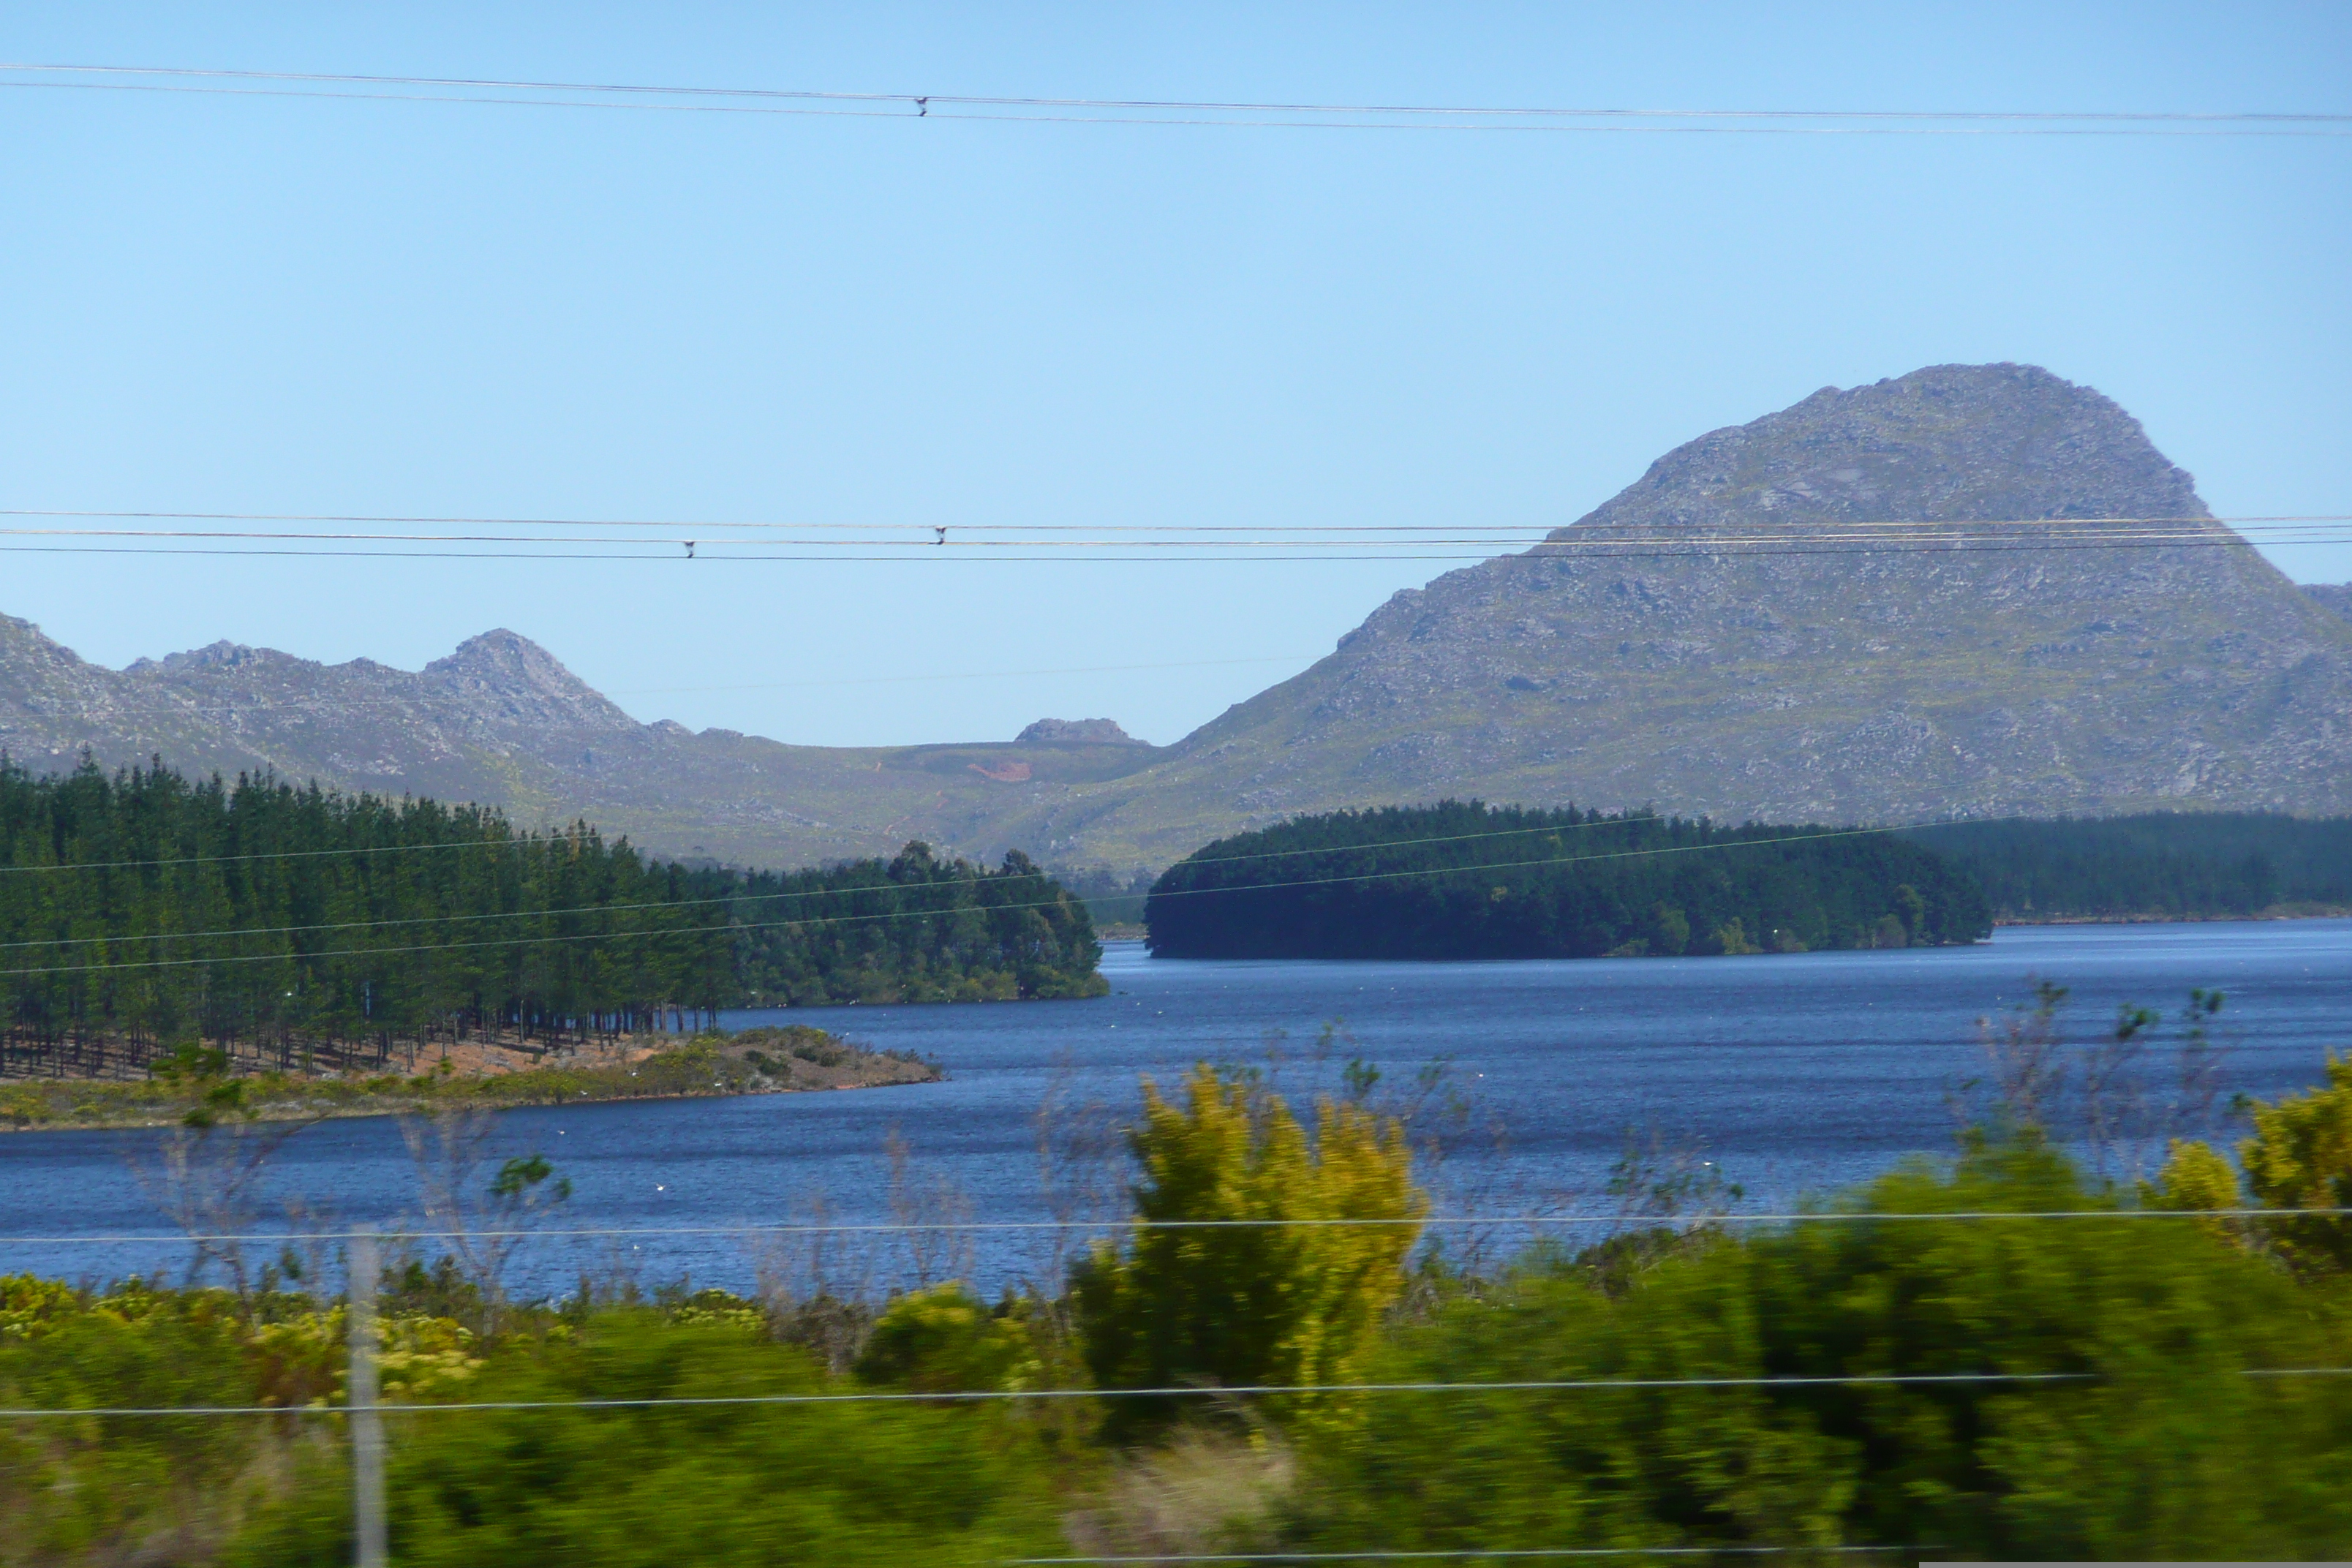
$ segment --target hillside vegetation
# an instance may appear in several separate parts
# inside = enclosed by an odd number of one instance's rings
[[[2301,819],[2276,813],[2151,813],[2108,818],[2014,819],[1944,825],[1910,831],[1905,836],[1937,852],[1980,882],[1997,919],[2019,921],[2074,919],[2202,919],[2352,910],[2352,817]]]
[[[1990,918],[1978,886],[1927,850],[1879,833],[1751,824],[1738,827],[1657,816],[1487,806],[1475,801],[1308,816],[1214,842],[1162,874],[1145,903],[1152,952],[1173,957],[1501,958],[1725,954],[1969,942],[1990,934]]]

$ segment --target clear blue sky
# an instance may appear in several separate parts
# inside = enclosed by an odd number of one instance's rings
[[[931,521],[1563,523],[1604,500],[1674,444],[1805,395],[1948,361],[2032,361],[2116,396],[2223,513],[2352,513],[2352,140],[1497,134],[817,120],[0,88],[0,506]],[[2352,110],[2352,11],[2339,5],[719,6],[122,6],[0,8],[7,59],[951,93],[1801,109]],[[534,637],[635,713],[825,744],[1001,738],[1035,716],[1112,716],[1164,742],[1318,656],[1382,598],[1438,569],[1402,562],[1160,566],[173,561],[0,554],[0,606],[110,665],[221,638],[412,668],[499,624]],[[2299,580],[2352,579],[2352,545],[2273,554]],[[1126,665],[1190,668],[994,678],[994,673]]]

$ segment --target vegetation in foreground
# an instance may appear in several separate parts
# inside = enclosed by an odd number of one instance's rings
[[[784,1026],[688,1038],[621,1039],[597,1061],[569,1060],[507,1072],[460,1072],[445,1058],[425,1072],[326,1077],[270,1071],[232,1077],[226,1053],[186,1047],[159,1061],[146,1079],[118,1080],[0,1080],[0,1131],[300,1121],[334,1117],[428,1114],[454,1109],[497,1110],[513,1106],[781,1092],[933,1082],[942,1076],[937,1064],[903,1051],[869,1051],[814,1027]]]
[[[1214,842],[1169,869],[1152,887],[1145,910],[1153,954],[1181,957],[1433,958],[1659,956],[1939,945],[1989,936],[1991,918],[1975,881],[1922,847],[1885,835],[1753,824],[1734,827],[1641,813],[1547,811],[1454,803],[1307,816]]]
[[[1997,919],[2012,921],[2081,920],[2194,920],[2352,912],[2352,817],[2299,818],[2277,813],[2168,812],[2101,818],[2012,819],[1950,824],[1912,830],[1906,835],[1948,858],[1982,884]]]
[[[1909,1165],[1839,1199],[1824,1221],[1754,1229],[1717,1223],[1719,1191],[1630,1158],[1619,1172],[1627,1223],[1591,1247],[1539,1247],[1491,1268],[1423,1241],[1412,1115],[1359,1067],[1303,1121],[1259,1074],[1204,1068],[1128,1131],[1136,1218],[1287,1222],[1130,1234],[1082,1258],[1071,1280],[982,1302],[949,1271],[872,1308],[833,1289],[815,1257],[765,1261],[759,1297],[587,1287],[563,1302],[512,1303],[476,1254],[398,1258],[384,1278],[392,1429],[392,1552],[404,1563],[975,1563],[1019,1557],[1287,1552],[1895,1547],[1975,1559],[2328,1558],[2352,1543],[2352,1377],[2287,1374],[2352,1366],[2352,1222],[2335,1216],[2166,1217],[2176,1208],[2302,1206],[2352,1193],[2352,1063],[2313,1091],[2259,1108],[2236,1153],[2178,1139],[2148,1179],[2102,1178],[2060,1154],[2042,1122],[2060,1071],[2088,1073],[2112,1054],[2041,1050],[2055,993],[2047,989],[1995,1064],[1999,1091],[1954,1162]],[[341,1564],[351,1557],[347,1462],[334,1407],[343,1375],[341,1306],[268,1270],[226,1289],[127,1284],[105,1294],[20,1277],[0,1287],[0,1398],[16,1406],[283,1404],[287,1416],[166,1420],[111,1415],[0,1423],[0,1558],[12,1562]],[[1092,1399],[438,1411],[450,1404],[828,1394],[1032,1393],[1092,1389]],[[1228,1387],[1284,1382],[1422,1384],[1413,1392],[1122,1399],[1119,1387]],[[488,1186],[521,1205],[551,1177],[509,1163]]]
[[[1101,995],[1100,950],[1085,907],[1015,851],[996,869],[938,857],[919,842],[894,857],[791,873],[698,869],[648,861],[625,841],[608,844],[585,823],[554,834],[518,833],[494,810],[299,789],[268,778],[194,783],[162,766],[109,775],[89,763],[67,776],[37,776],[0,761],[0,1073],[106,1079],[135,1075],[188,1045],[223,1050],[247,1071],[322,1063],[345,1071],[389,1069],[398,1043],[425,1048],[509,1030],[521,1047],[611,1040],[734,1006]]]

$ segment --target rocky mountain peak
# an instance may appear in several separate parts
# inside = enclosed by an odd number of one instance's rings
[[[1114,721],[1105,718],[1076,721],[1043,719],[1028,725],[1016,735],[1016,743],[1034,744],[1147,744],[1129,735]]]
[[[635,721],[534,641],[500,627],[465,640],[452,654],[426,664],[423,674],[430,683],[478,705],[488,699],[499,717],[604,729],[636,729]]]
[[[2107,396],[2033,365],[1938,365],[1853,389],[1825,388],[1780,412],[1702,436],[1659,458],[1637,482],[1575,526],[1633,523],[1654,526],[2128,518],[2200,518],[2207,515],[2190,477],[2158,453],[2138,422]]]
[[[201,648],[166,654],[159,660],[140,660],[131,668],[136,669],[162,669],[176,673],[215,672],[247,668],[261,662],[268,656],[267,652],[222,638]]]
[[[1761,419],[1709,432],[1662,457],[1626,489],[1532,550],[1449,574],[1379,608],[1315,668],[1234,710],[1183,743],[1203,805],[1226,791],[1253,819],[1341,804],[1473,795],[1540,805],[1635,805],[1771,820],[1891,820],[2190,803],[2318,811],[2352,809],[2352,643],[2345,626],[2220,523],[2133,417],[2105,395],[2032,365],[1938,365],[1853,389],[1826,388]]]

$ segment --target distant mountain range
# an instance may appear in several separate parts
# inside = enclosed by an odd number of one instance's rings
[[[1677,447],[1612,500],[1526,552],[1496,558],[1394,595],[1318,663],[1163,749],[1133,741],[1108,720],[1040,721],[1013,742],[843,750],[632,720],[528,638],[493,630],[414,674],[361,659],[336,667],[225,643],[114,671],[86,663],[26,622],[0,616],[0,750],[35,770],[163,758],[191,772],[267,770],[333,786],[496,803],[528,825],[583,816],[675,857],[779,866],[892,851],[908,837],[987,857],[1018,846],[1050,866],[1164,866],[1211,838],[1304,811],[1468,796],[1539,805],[1634,806],[1778,821],[1876,821],[2192,806],[2352,812],[2352,585],[2300,589],[2235,538],[2116,404],[2039,368],[1944,365],[1849,391],[1826,389],[1785,410]]]

